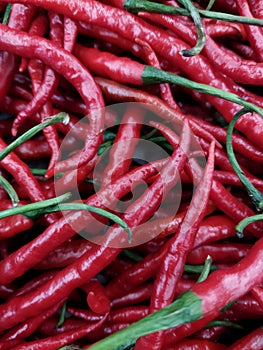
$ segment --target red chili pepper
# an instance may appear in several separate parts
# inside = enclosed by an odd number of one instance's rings
[[[257,286],[255,287],[251,290],[251,292],[254,297],[258,302],[263,309],[263,291],[262,287],[258,286]]]
[[[186,117],[188,121],[191,128],[195,134],[209,141],[216,140],[202,128],[196,123],[190,120],[192,119],[187,117],[187,115],[178,114],[175,110],[171,108],[164,103],[158,98],[148,93],[125,86],[112,81],[100,78],[96,78],[96,81],[99,85],[104,95],[111,98],[116,101],[127,102],[140,102],[150,104],[155,108],[158,113],[168,120],[177,120],[179,121]],[[221,145],[218,146],[221,147]]]
[[[189,253],[186,260],[190,264],[203,264],[205,261],[208,255],[210,255],[214,263],[218,263],[237,262],[241,259],[247,254],[251,247],[252,246],[248,244],[228,243],[217,243],[215,244],[205,245],[199,246],[201,247],[196,248]]]
[[[213,341],[217,341],[222,334],[226,329],[226,327],[220,326],[215,326],[211,327],[205,328],[195,333],[194,337],[198,339],[208,340]]]
[[[187,254],[192,248],[197,231],[206,209],[208,203],[209,195],[212,184],[212,178],[214,167],[214,144],[212,144],[209,151],[209,155],[205,171],[202,179],[199,177],[199,184],[184,218],[180,226],[176,236],[171,239],[170,244],[159,271],[155,280],[153,294],[151,298],[150,312],[157,310],[171,303],[174,297],[174,290],[177,283],[182,274]],[[142,338],[138,341],[135,348],[146,347],[154,339],[156,342],[154,346],[155,349],[161,349],[163,334],[161,333],[156,333],[156,335]],[[171,143],[172,134],[165,133],[165,135]],[[202,206],[200,201],[202,197]],[[195,209],[199,206],[198,211]]]
[[[15,73],[16,68],[18,61],[16,57],[12,54],[5,51],[1,51],[0,54],[1,79],[0,88],[0,101],[2,102],[3,98],[7,93],[11,85],[12,79]],[[10,16],[8,25],[12,28],[16,28],[18,30],[26,30],[29,28],[30,24],[35,12],[35,7],[30,5],[14,4],[12,7],[11,15]]]
[[[100,328],[104,321],[104,319],[96,323],[86,325],[74,330],[70,330],[61,334],[50,337],[43,339],[24,343],[13,348],[13,350],[27,350],[29,345],[31,350],[46,350],[44,349],[56,350],[59,348],[72,343],[79,339],[80,339],[95,331],[96,329]]]
[[[71,224],[76,223],[79,229],[83,229],[92,218],[89,214],[85,214],[85,218],[80,219],[82,215],[75,211],[70,217],[71,226],[64,217],[49,227],[40,235],[29,243],[23,246],[15,252],[11,254],[4,260],[0,262],[0,269],[3,273],[0,279],[3,278],[4,283],[8,283],[7,280],[12,280],[21,275],[30,268],[38,263],[54,249],[71,237],[76,233],[72,228]],[[167,162],[167,160],[161,160],[153,163],[149,163],[125,175],[114,183],[104,188],[93,196],[89,197],[84,203],[96,206],[98,207],[112,205],[120,198],[129,192],[132,185],[138,183],[144,179],[156,173],[157,169]],[[4,159],[5,161],[9,156]],[[90,251],[96,250],[95,248]],[[61,233],[63,230],[63,236]],[[114,193],[114,198],[112,195]]]
[[[127,294],[125,294],[118,298],[114,298],[111,303],[112,310],[113,309],[118,309],[123,307],[127,307],[131,305],[134,305],[139,304],[148,300],[149,300],[152,292],[153,285],[151,284],[141,284],[140,287],[137,287]]]
[[[4,341],[15,339],[23,339],[28,337],[36,331],[43,322],[57,312],[57,311],[61,306],[64,302],[66,300],[62,300],[57,304],[46,311],[43,314],[35,316],[29,319],[23,323],[14,328],[8,332],[2,337],[1,341]],[[0,350],[1,348],[1,342],[0,343]]]
[[[218,343],[211,342],[207,340],[187,339],[189,340],[184,340],[178,343],[173,344],[169,347],[166,347],[162,349],[169,350],[221,350],[228,349],[225,345]]]
[[[263,328],[261,327],[256,329],[249,334],[240,339],[233,344],[229,347],[227,348],[230,350],[248,350],[252,349],[254,350],[258,350],[262,349],[263,345]]]
[[[1,39],[0,47],[6,50],[23,56],[42,60],[45,64],[49,65],[59,73],[63,75],[74,85],[81,95],[87,106],[87,112],[96,109],[100,110],[104,105],[100,91],[90,75],[74,57],[66,51],[58,48],[58,47],[47,40],[38,37],[34,37],[0,25]],[[88,161],[93,157],[97,150],[101,139],[101,130],[103,127],[103,117],[101,113],[90,113],[89,136],[84,148],[81,152],[81,160],[79,163],[79,155],[76,155],[68,160],[57,164],[55,168],[58,173],[66,168],[73,167],[77,164],[80,165]],[[52,172],[50,171],[46,176],[51,176]],[[45,54],[50,51],[49,55]]]
[[[33,202],[42,200],[46,199],[42,193],[40,187],[38,183],[32,174],[28,166],[17,157],[14,153],[11,153],[1,161],[1,165],[9,172],[12,174],[16,181],[20,186],[24,187],[28,196]],[[50,223],[54,222],[55,216],[54,214],[49,214],[46,218]],[[0,147],[1,151],[7,146],[0,138]]]
[[[260,28],[256,26],[245,26],[245,29],[250,43],[256,54],[259,61],[259,62],[263,62],[263,57],[261,49],[263,42],[263,33],[262,28]],[[241,16],[252,17],[254,16],[251,13],[251,11],[247,1],[246,0],[242,1],[238,0],[236,2],[237,8]]]
[[[110,310],[110,301],[105,292],[105,289],[97,279],[91,279],[89,282],[81,287],[87,294],[87,303],[92,311],[100,315],[103,315],[107,314]]]
[[[124,174],[128,172],[131,163],[135,148],[139,141],[140,137],[140,133],[144,118],[143,113],[140,109],[135,106],[131,106],[126,109],[122,122],[115,137],[114,142],[109,154],[109,162],[103,173],[102,184],[104,186],[114,181]]]
[[[36,268],[41,270],[44,269],[44,270],[58,268],[67,266],[76,260],[89,250],[92,248],[92,244],[83,238],[82,240],[78,240],[66,242],[61,245],[57,248],[48,254],[40,263],[36,265]]]

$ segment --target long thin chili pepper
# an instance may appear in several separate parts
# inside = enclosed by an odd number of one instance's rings
[[[19,325],[8,332],[2,337],[1,341],[5,341],[13,339],[17,339],[21,338],[23,339],[31,335],[44,321],[57,312],[57,310],[61,307],[62,303],[63,305],[64,299],[57,304],[52,307],[42,314],[31,318],[23,323],[23,324]]]
[[[80,339],[99,328],[103,323],[105,319],[103,319],[95,323],[83,326],[76,330],[73,330],[51,337],[45,339],[28,342],[14,347],[14,350],[27,350],[29,345],[31,350],[42,350],[46,349],[55,350],[65,345],[70,344],[79,339]]]
[[[75,167],[77,163],[80,165],[91,159],[95,154],[101,140],[101,132],[103,125],[103,116],[101,110],[104,106],[104,103],[99,89],[88,72],[71,54],[64,50],[59,48],[47,40],[38,37],[34,37],[2,26],[0,29],[1,33],[1,42],[0,47],[17,54],[20,54],[25,57],[40,59],[46,64],[50,66],[59,73],[65,76],[76,88],[80,93],[87,106],[87,112],[96,109],[98,112],[89,114],[91,121],[89,128],[89,136],[83,151],[81,153],[81,160],[79,164],[79,155],[77,155],[64,162],[56,164],[56,172],[60,172],[66,168]],[[46,176],[51,176],[53,172],[49,172]],[[49,55],[45,53],[49,52],[53,53]],[[61,62],[65,62],[62,66]]]
[[[16,67],[18,63],[17,57],[10,53],[1,50],[0,56],[1,68],[1,77],[2,77],[0,85],[0,100],[1,102],[8,91],[11,85],[12,79],[15,73]],[[18,29],[19,30],[27,30],[33,17],[36,10],[34,6],[17,4],[13,4],[11,13],[8,23],[9,27]]]
[[[259,350],[262,348],[263,344],[263,328],[261,327],[259,328],[258,328],[246,336],[245,336],[237,341],[228,348],[231,350],[247,350],[252,349]]]
[[[184,264],[186,259],[186,255],[191,249],[200,223],[204,215],[208,201],[212,182],[212,178],[214,167],[214,144],[210,149],[207,164],[203,178],[200,182],[195,193],[177,234],[171,241],[170,246],[165,256],[159,272],[155,281],[150,310],[152,312],[170,304],[173,299],[175,286],[182,273]],[[138,348],[142,346],[146,347],[153,338],[149,337],[138,341]],[[163,336],[159,333],[159,338],[156,334],[155,340],[157,340],[154,346],[160,350]],[[194,209],[199,205],[198,213]],[[202,198],[202,207],[200,204],[200,198]]]
[[[263,41],[263,35],[262,28],[251,26],[245,26],[245,29],[250,43],[258,58],[259,62],[263,62],[263,56],[261,50],[262,45]],[[239,13],[243,16],[247,16],[248,17],[253,18],[248,2],[246,0],[241,2],[242,1],[238,0],[236,2]]]
[[[109,162],[104,172],[103,171],[102,185],[104,186],[111,182],[116,180],[119,177],[127,172],[128,172],[131,163],[135,148],[140,138],[140,132],[143,121],[143,112],[139,110],[141,109],[131,105],[125,113],[115,139],[109,155]]]

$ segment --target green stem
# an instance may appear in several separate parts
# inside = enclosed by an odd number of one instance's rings
[[[235,329],[240,329],[240,330],[244,328],[238,324],[232,322],[227,320],[215,320],[210,322],[206,325],[206,328],[213,327],[218,327],[216,326],[223,327],[227,327]]]
[[[168,306],[151,314],[123,329],[98,342],[89,348],[91,350],[122,350],[135,343],[138,338],[157,331],[169,329],[202,318],[202,300],[193,292],[190,290],[181,295],[178,299]]]
[[[30,168],[31,173],[36,176],[44,176],[46,173],[47,169],[34,168]]]
[[[65,124],[67,124],[69,120],[69,117],[67,113],[61,112],[56,115],[49,118],[46,118],[41,124],[37,125],[32,128],[28,130],[5,148],[1,153],[0,151],[0,161],[2,160],[17,147],[23,143],[31,138],[40,131],[44,129],[45,127],[61,122]]]
[[[210,10],[214,4],[215,2],[215,0],[210,0],[207,6],[206,7],[206,11],[210,11]]]
[[[70,198],[71,194],[69,192],[58,197],[38,202],[28,204],[21,206],[19,206],[1,211],[0,212],[0,219],[8,217],[19,214],[23,214],[31,219],[33,219],[38,216],[43,214],[43,209],[49,208],[47,207],[52,206],[53,206],[57,204]]]
[[[112,221],[114,222],[124,229],[128,234],[128,239],[129,243],[130,243],[132,239],[132,235],[131,230],[127,223],[122,219],[116,215],[101,208],[95,207],[87,204],[81,203],[61,203],[63,204],[58,204],[52,207],[49,207],[45,209],[45,214],[54,212],[59,211],[83,210],[86,210],[97,214],[107,218]]]
[[[235,125],[238,119],[249,111],[247,108],[243,108],[237,113],[235,115],[229,124],[227,132],[226,141],[226,147],[229,160],[235,172],[244,186],[246,187],[247,192],[253,203],[257,211],[260,212],[263,210],[263,195],[260,191],[256,189],[252,183],[247,178],[239,165],[235,156],[232,144],[232,136]]]
[[[10,4],[8,3],[6,7],[5,12],[3,18],[2,24],[3,24],[7,25],[8,23],[12,8],[12,4]]]
[[[0,184],[8,194],[12,202],[14,207],[16,207],[17,206],[19,202],[19,198],[15,190],[12,185],[11,185],[9,181],[7,181],[1,174],[0,177]]]
[[[243,230],[244,230],[246,226],[255,222],[263,220],[263,214],[257,214],[259,215],[254,215],[246,218],[239,222],[235,229],[236,229],[236,232],[239,238],[242,238],[243,236]]]
[[[199,92],[207,94],[221,98],[238,104],[246,108],[259,114],[263,117],[263,109],[252,103],[248,102],[244,100],[236,94],[224,91],[215,87],[200,83],[195,82],[183,77],[149,66],[145,66],[142,76],[143,82],[146,85],[151,84],[155,84],[169,82],[177,85],[195,90]]]
[[[166,5],[145,0],[125,0],[124,5],[125,9],[130,12],[137,13],[144,11],[144,12],[148,12],[168,14],[174,15],[191,16],[188,10],[182,8],[171,6]],[[199,14],[203,17],[213,19],[231,22],[236,23],[248,24],[252,25],[263,26],[263,21],[262,19],[239,16],[225,13],[211,11],[203,10],[198,9]]]
[[[56,326],[56,330],[57,329],[62,326],[65,321],[66,313],[66,306],[67,308],[66,302],[65,302],[62,307],[60,312],[60,316],[58,322]]]
[[[196,8],[190,0],[179,0],[180,3],[188,10],[193,21],[195,25],[197,34],[197,40],[196,44],[193,48],[184,50],[181,51],[182,56],[189,57],[197,55],[201,52],[204,47],[206,40],[205,32],[204,29],[200,15],[197,8]]]
[[[207,279],[208,275],[209,275],[210,271],[218,269],[216,268],[218,267],[213,267],[212,269],[212,259],[210,255],[208,255],[205,261],[205,263],[203,267],[199,277],[197,281],[197,283],[200,283]]]

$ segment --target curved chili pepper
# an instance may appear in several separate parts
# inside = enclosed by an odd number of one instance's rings
[[[11,85],[12,79],[15,73],[16,68],[18,61],[16,57],[11,53],[6,52],[1,50],[0,55],[0,61],[1,77],[2,77],[0,85],[0,101],[2,102],[3,99]],[[12,11],[9,20],[9,27],[14,28],[18,30],[27,30],[29,27],[32,19],[36,10],[35,7],[30,5],[14,4],[12,7]]]
[[[127,307],[127,306],[139,304],[150,299],[151,294],[153,285],[151,284],[141,284],[140,287],[135,288],[135,289],[127,294],[125,294],[118,298],[114,298],[111,303],[112,310],[113,309],[118,309],[123,307]]]
[[[194,334],[195,338],[212,341],[216,341],[220,336],[226,329],[226,327],[222,326],[215,326],[211,327],[205,328]]]
[[[101,284],[97,279],[91,279],[89,282],[81,287],[87,294],[87,303],[92,311],[96,313],[96,314],[103,315],[107,314],[110,310],[110,301],[105,292],[104,288]]]
[[[106,97],[109,97],[115,100],[125,102],[140,102],[150,104],[155,107],[157,112],[168,120],[180,120],[184,115],[179,114],[173,109],[172,109],[164,103],[157,97],[142,91],[130,88],[112,81],[100,78],[96,78],[96,81],[99,85]],[[190,126],[194,133],[205,139],[210,141],[214,140],[209,133],[206,133],[204,129],[200,128],[199,124],[191,122],[191,118],[187,118],[187,115],[184,116],[188,121]]]
[[[259,328],[258,328],[249,334],[240,339],[230,346],[228,349],[233,350],[247,350],[252,349],[259,350],[262,348],[263,344],[263,328],[261,327]]]
[[[14,328],[8,332],[2,337],[1,341],[5,341],[15,339],[23,339],[29,337],[34,331],[38,329],[41,324],[47,319],[49,318],[58,311],[58,310],[64,302],[65,300],[60,301],[60,302],[49,309],[42,314],[31,318]]]
[[[122,122],[115,137],[114,142],[109,154],[109,162],[103,173],[102,184],[104,186],[114,181],[122,175],[128,172],[131,163],[135,148],[140,138],[140,134],[141,128],[143,121],[143,113],[140,109],[135,106],[128,106],[123,117]]]
[[[214,263],[219,263],[236,262],[245,257],[252,245],[246,244],[223,243],[221,244],[216,244],[204,245],[193,250],[188,254],[186,259],[187,263],[192,264],[203,264],[208,255],[210,255]]]
[[[254,287],[251,291],[251,292],[254,297],[258,302],[260,305],[262,309],[263,307],[263,291],[262,287],[258,286]]]
[[[191,339],[187,339],[189,340],[184,340],[178,343],[173,344],[172,343],[170,347],[166,347],[165,349],[170,350],[188,350],[192,349],[199,350],[221,350],[228,349],[227,346],[224,345],[219,343],[215,343],[207,340],[201,340]]]
[[[214,144],[209,151],[209,156],[204,174],[202,180],[199,179],[200,182],[192,199],[189,207],[176,235],[172,238],[168,249],[158,274],[155,280],[153,294],[151,300],[150,312],[153,312],[171,303],[173,299],[175,286],[181,274],[182,274],[187,252],[189,252],[193,245],[196,233],[197,233],[198,227],[204,215],[208,203],[209,195],[212,184],[212,178],[214,167]],[[153,338],[151,336],[139,340],[135,348],[142,346],[147,347],[147,344],[154,338],[156,342],[154,346],[157,349],[161,349],[163,334],[160,333]],[[169,141],[171,142],[171,134],[165,133],[166,137],[169,137]],[[199,204],[198,212],[196,212],[196,208]],[[199,203],[202,197],[202,205]]]
[[[255,26],[245,26],[245,28],[249,41],[255,52],[259,61],[259,62],[263,62],[263,57],[261,49],[263,42],[263,33],[262,28],[259,28]],[[236,2],[237,8],[239,12],[242,16],[253,17],[251,13],[251,11],[247,1],[246,0],[241,2],[242,1],[238,0]]]
[[[59,48],[47,40],[37,37],[33,37],[23,33],[12,30],[0,24],[1,38],[1,42],[0,47],[7,50],[20,55],[31,58],[42,59],[45,64],[49,65],[67,78],[76,88],[80,93],[87,106],[87,112],[93,109],[101,110],[104,105],[101,94],[97,86],[88,72],[71,54],[64,50]],[[100,112],[90,114],[91,121],[90,126],[89,136],[84,148],[81,152],[81,160],[79,163],[79,155],[77,155],[64,162],[56,164],[56,172],[60,172],[66,168],[73,167],[77,164],[81,165],[91,159],[94,155],[98,147],[101,140],[101,131],[103,127],[103,116]],[[52,176],[51,171],[46,176]],[[45,52],[51,52],[48,56]]]
[[[57,248],[51,252],[38,264],[34,268],[44,270],[57,268],[64,267],[70,264],[76,260],[80,257],[90,249],[92,248],[92,244],[83,238],[82,240],[78,240],[74,241],[66,242],[61,245]]]

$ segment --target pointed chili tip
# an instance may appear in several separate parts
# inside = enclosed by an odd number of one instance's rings
[[[45,179],[49,179],[54,176],[55,172],[54,166],[53,168],[47,170],[46,174],[44,176]]]
[[[13,124],[11,131],[12,136],[15,137],[17,136],[18,129],[17,125],[15,125]]]

